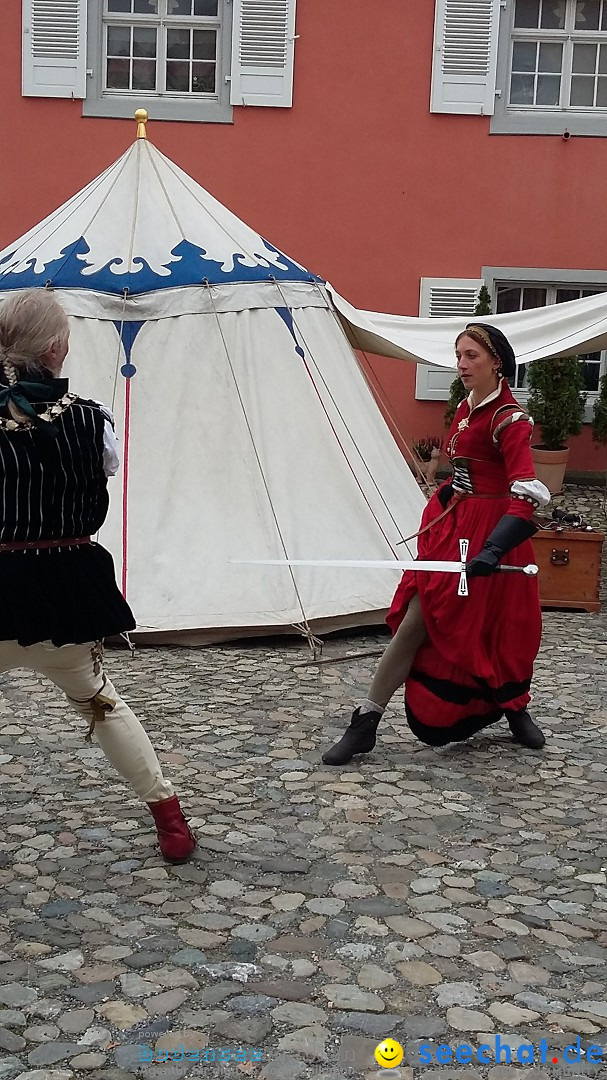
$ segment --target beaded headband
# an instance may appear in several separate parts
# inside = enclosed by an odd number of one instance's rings
[[[480,340],[486,347],[489,352],[499,361],[501,367],[502,360],[487,331],[481,326],[473,325],[467,327],[465,332],[471,336],[482,339]]]

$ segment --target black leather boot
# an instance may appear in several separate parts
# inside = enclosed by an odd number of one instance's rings
[[[371,752],[376,743],[376,732],[382,713],[369,711],[361,714],[359,707],[353,712],[350,724],[343,736],[337,743],[322,755],[322,761],[329,765],[343,765],[349,762],[354,755]]]
[[[534,749],[541,749],[545,744],[545,738],[543,733],[539,727],[535,724],[526,710],[522,710],[517,712],[510,711],[506,711],[505,715],[508,721],[513,738],[523,746]]]

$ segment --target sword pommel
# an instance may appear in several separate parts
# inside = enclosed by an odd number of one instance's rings
[[[535,564],[528,564],[524,566],[516,566],[499,564],[497,568],[498,571],[503,572],[514,572],[523,573],[528,576],[537,576],[539,572],[539,567]]]

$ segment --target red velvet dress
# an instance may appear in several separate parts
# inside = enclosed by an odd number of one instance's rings
[[[537,578],[521,574],[494,574],[469,580],[469,597],[458,596],[459,574],[406,571],[399,585],[386,621],[394,633],[402,620],[412,597],[418,591],[429,636],[420,648],[405,686],[406,717],[413,732],[425,742],[442,743],[461,739],[500,719],[505,710],[525,709],[530,699],[529,688],[541,637],[541,614]],[[446,516],[436,493],[429,501],[422,517],[421,528],[434,524],[418,537],[418,559],[460,560],[459,538],[469,539],[468,561],[478,554],[495,525],[505,513],[530,519],[539,504],[523,483],[536,479],[530,452],[531,423],[516,401],[504,379],[497,391],[472,411],[466,399],[460,404],[448,435],[447,450],[453,469],[454,494]],[[524,541],[501,560],[514,566],[535,562],[531,541]]]

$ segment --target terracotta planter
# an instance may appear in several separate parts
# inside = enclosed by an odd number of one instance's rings
[[[561,493],[569,452],[569,447],[562,450],[546,450],[531,446],[531,451],[537,477],[548,489],[552,495]]]

